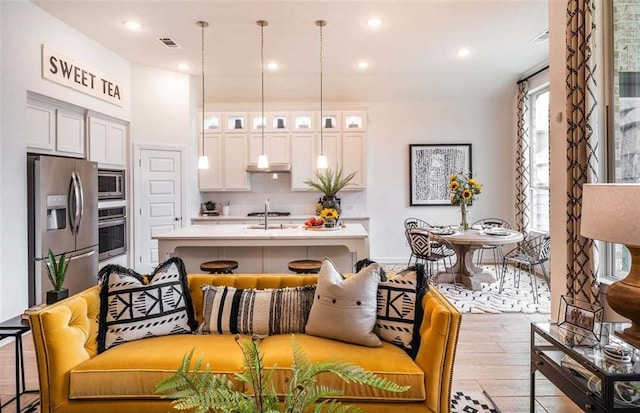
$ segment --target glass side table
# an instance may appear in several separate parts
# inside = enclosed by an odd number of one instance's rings
[[[26,390],[24,367],[24,359],[22,341],[22,336],[30,330],[30,326],[28,320],[22,319],[19,315],[0,323],[0,339],[11,338],[15,338],[15,395],[7,400],[0,403],[0,412],[2,412],[2,408],[15,400],[16,404],[16,412],[21,412],[21,396],[26,393],[39,393],[38,390]]]
[[[535,373],[540,372],[575,403],[586,412],[619,412],[630,413],[640,411],[640,350],[616,337],[614,333],[628,327],[629,323],[602,323],[603,338],[600,343],[580,336],[558,326],[554,323],[531,323],[530,405],[530,411],[535,412]],[[605,357],[602,347],[607,343],[619,345],[631,352],[631,363],[612,362]]]

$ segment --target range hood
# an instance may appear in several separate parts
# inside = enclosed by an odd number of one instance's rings
[[[270,164],[268,168],[260,168],[255,164],[249,164],[246,169],[246,172],[251,173],[291,173],[291,164]]]

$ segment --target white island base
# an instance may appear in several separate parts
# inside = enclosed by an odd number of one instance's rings
[[[354,266],[357,261],[369,256],[368,235],[362,224],[350,224],[335,231],[308,230],[301,226],[286,228],[255,229],[245,225],[196,225],[153,236],[158,240],[159,258],[160,262],[175,255],[183,259],[188,273],[201,273],[200,264],[207,261],[222,259],[238,261],[239,265],[235,273],[289,273],[287,265],[289,261],[301,259],[321,259],[325,257],[331,258],[342,272],[354,272]]]

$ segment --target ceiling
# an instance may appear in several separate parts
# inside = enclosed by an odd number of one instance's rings
[[[201,30],[195,22],[203,19],[211,24],[205,31],[206,87],[207,102],[255,102],[260,100],[260,30],[255,21],[264,18],[269,24],[264,30],[264,62],[277,61],[281,67],[275,71],[265,71],[265,101],[317,101],[319,97],[319,29],[314,22],[320,18],[328,21],[324,30],[324,100],[340,102],[482,98],[497,96],[513,89],[517,78],[548,61],[548,43],[530,43],[532,39],[548,28],[548,0],[482,0],[284,1],[246,0],[223,1],[87,0],[31,0],[35,4],[131,62],[176,71],[179,62],[190,64],[189,74],[201,76]],[[135,19],[143,25],[137,32],[127,31],[122,21]],[[181,48],[167,49],[157,37],[171,37]],[[382,25],[373,31],[365,22],[374,16],[382,19]],[[459,58],[455,52],[464,46],[472,51],[467,58]],[[365,60],[370,64],[366,70],[357,69],[358,60]]]

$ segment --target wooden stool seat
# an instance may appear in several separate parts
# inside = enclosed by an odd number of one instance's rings
[[[305,260],[296,260],[288,262],[288,269],[298,274],[302,274],[307,273],[314,274],[319,272],[322,266],[322,262],[317,260],[309,260],[303,259]]]
[[[234,269],[238,269],[238,262],[233,260],[215,260],[202,263],[200,266],[201,271],[205,271],[214,274],[232,274]]]

